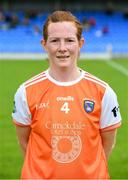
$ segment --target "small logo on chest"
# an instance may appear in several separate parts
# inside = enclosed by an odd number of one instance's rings
[[[39,109],[49,108],[49,101],[46,102],[42,102],[38,104],[35,105],[37,106],[35,106],[37,111]]]
[[[84,110],[88,113],[89,113],[93,112],[94,108],[95,102],[90,100],[84,100]]]

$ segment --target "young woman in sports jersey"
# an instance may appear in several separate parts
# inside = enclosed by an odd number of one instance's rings
[[[49,62],[49,68],[45,71],[27,81],[20,86],[15,95],[15,109],[12,115],[16,126],[16,130],[20,146],[24,156],[24,162],[21,175],[21,179],[109,179],[109,175],[107,165],[107,161],[116,141],[116,132],[121,123],[121,118],[116,95],[108,84],[85,71],[81,69],[77,66],[77,61],[79,57],[81,47],[84,45],[84,40],[82,37],[82,26],[78,20],[69,12],[63,11],[55,11],[46,20],[43,30],[43,38],[41,42],[43,47],[48,54]]]

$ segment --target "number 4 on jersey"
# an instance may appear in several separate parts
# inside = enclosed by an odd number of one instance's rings
[[[67,102],[65,102],[62,106],[60,110],[64,112],[66,114],[68,114],[69,110],[70,112],[69,103]]]

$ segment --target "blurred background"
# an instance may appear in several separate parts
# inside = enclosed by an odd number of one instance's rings
[[[35,75],[48,68],[48,62],[44,60],[48,57],[47,56],[41,46],[40,42],[42,38],[42,28],[45,20],[48,15],[55,10],[67,10],[72,12],[80,21],[83,25],[83,35],[85,39],[85,44],[81,51],[81,56],[78,65],[82,68],[86,70],[109,83],[110,85],[115,91],[118,97],[122,118],[123,119],[121,128],[119,128],[117,135],[117,141],[116,146],[109,160],[109,170],[111,179],[128,179],[128,112],[128,36],[128,0],[35,0],[0,0],[0,179],[19,179],[22,167],[23,160],[15,132],[15,127],[12,122],[11,114],[13,109],[13,99],[16,91],[20,84]]]
[[[80,21],[83,25],[84,30],[82,35],[85,37],[86,43],[82,50],[83,55],[91,54],[95,53],[103,55],[107,52],[114,57],[124,56],[126,57],[128,53],[128,1],[126,0],[63,0],[35,0],[37,1],[15,0],[1,0],[0,3],[0,57],[5,55],[5,53],[35,53],[39,55],[40,53],[44,53],[40,44],[40,41],[42,37],[42,28],[45,20],[48,14],[55,10],[70,10],[73,14],[77,16]]]

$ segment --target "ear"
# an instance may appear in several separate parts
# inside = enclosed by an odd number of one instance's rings
[[[45,51],[47,51],[46,44],[46,42],[43,38],[41,41],[41,44]]]
[[[81,47],[82,49],[82,47],[85,42],[84,38],[82,37],[79,42],[80,49]]]

